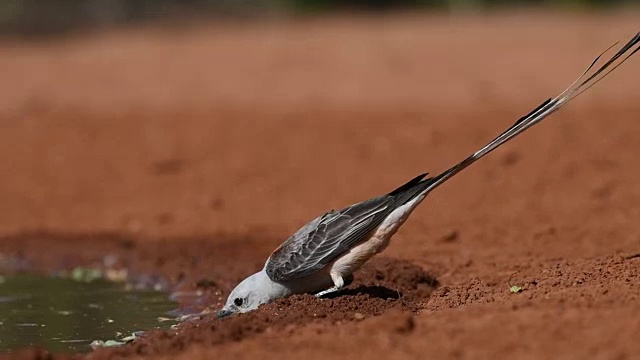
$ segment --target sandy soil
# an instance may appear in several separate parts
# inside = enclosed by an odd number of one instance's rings
[[[436,173],[469,154],[544,99],[564,89],[595,54],[617,40],[625,40],[638,30],[638,13],[575,16],[542,13],[452,17],[419,15],[235,25],[211,25],[185,29],[138,29],[43,42],[22,43],[6,39],[0,43],[0,154],[0,266],[46,272],[82,265],[127,269],[133,283],[161,284],[190,311],[219,306],[236,282],[259,268],[273,249],[301,225],[323,212],[384,193],[425,170]],[[341,296],[321,301],[302,295],[268,305],[253,313],[220,321],[209,318],[187,323],[174,332],[152,332],[130,346],[93,352],[85,358],[264,358],[293,359],[436,358],[447,359],[634,358],[640,351],[640,256],[640,172],[637,168],[640,59],[633,59],[613,76],[548,120],[434,192],[402,228],[387,251],[360,271],[353,285]],[[73,357],[29,349],[0,358],[44,359]],[[511,294],[509,284],[521,285],[523,292]]]

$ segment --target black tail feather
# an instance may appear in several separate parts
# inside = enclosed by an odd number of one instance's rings
[[[632,47],[637,44],[640,40],[640,31],[627,43],[610,59],[588,78],[584,81],[582,83],[579,87],[583,86],[584,84],[588,83],[609,67],[615,61]],[[638,49],[634,50],[629,56],[633,55]]]
[[[413,198],[424,192],[429,192],[472,164],[476,161],[541,121],[584,92],[599,82],[623,63],[640,50],[640,46],[634,49],[640,42],[640,31],[606,62],[584,80],[582,79],[589,74],[604,54],[610,50],[615,44],[596,57],[582,74],[568,88],[555,98],[548,99],[526,115],[520,118],[511,126],[497,137],[482,148],[452,167],[437,176],[422,180],[426,174],[417,177],[389,194],[394,195],[401,194],[408,199]]]

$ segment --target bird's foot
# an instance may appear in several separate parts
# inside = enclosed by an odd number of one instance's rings
[[[332,287],[323,291],[319,292],[315,294],[315,297],[320,298],[328,294],[334,293],[341,290],[344,287],[339,287],[336,286]]]

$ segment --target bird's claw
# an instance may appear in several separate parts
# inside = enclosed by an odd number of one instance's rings
[[[322,297],[329,294],[334,293],[342,289],[341,287],[333,287],[326,290],[316,293],[315,296],[317,298],[322,299]]]

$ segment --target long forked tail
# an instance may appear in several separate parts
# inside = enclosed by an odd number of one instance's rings
[[[563,92],[554,98],[548,99],[528,114],[521,118],[497,137],[482,148],[454,166],[435,177],[423,180],[427,187],[422,193],[426,194],[440,185],[476,161],[541,121],[584,92],[600,81],[624,62],[630,57],[640,50],[640,46],[635,46],[640,43],[640,31],[613,56],[595,71],[592,71],[603,55],[617,44],[613,45],[596,57],[584,72]]]

